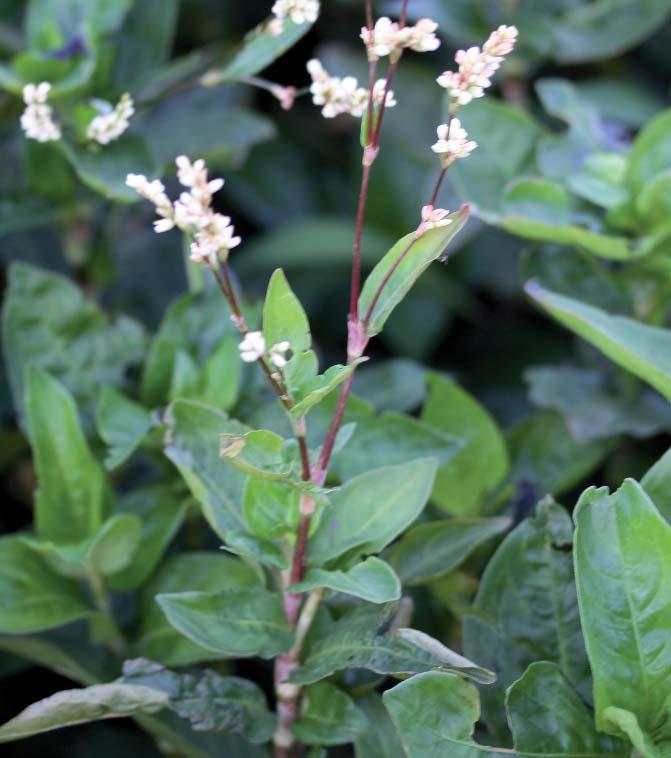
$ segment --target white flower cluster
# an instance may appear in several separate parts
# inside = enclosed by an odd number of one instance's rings
[[[191,260],[198,263],[214,265],[220,257],[227,255],[229,251],[240,244],[242,238],[235,236],[230,217],[215,212],[212,208],[212,197],[224,184],[223,179],[208,180],[208,172],[203,160],[197,160],[193,163],[185,156],[179,156],[176,160],[178,180],[188,191],[182,192],[178,200],[172,203],[166,193],[163,183],[159,180],[149,181],[144,175],[128,174],[126,184],[155,205],[157,214],[162,218],[154,222],[154,230],[159,233],[165,232],[175,227],[194,236],[191,246]]]
[[[414,26],[403,26],[387,17],[380,17],[371,30],[363,26],[360,36],[366,46],[369,60],[376,61],[383,57],[390,56],[394,59],[400,55],[403,49],[411,49],[417,52],[428,52],[437,50],[441,44],[435,33],[439,25],[431,19],[425,18],[418,20]]]
[[[123,94],[115,108],[106,113],[96,116],[89,125],[87,131],[87,137],[104,145],[109,143],[117,139],[125,132],[129,125],[130,118],[135,112],[133,101],[129,93]]]
[[[319,0],[277,0],[272,7],[272,13],[274,17],[269,24],[269,32],[274,36],[281,34],[284,29],[284,23],[287,18],[296,24],[313,23],[317,21],[320,10],[320,4]]]
[[[448,123],[440,125],[437,129],[438,141],[432,146],[432,150],[440,156],[443,168],[446,168],[458,159],[467,157],[477,146],[477,142],[468,139],[468,135],[458,118],[454,117]]]
[[[254,362],[265,356],[266,350],[265,340],[261,331],[253,331],[246,334],[244,339],[240,342],[239,347],[241,359],[245,362]],[[268,356],[272,364],[279,369],[283,369],[287,362],[286,354],[290,349],[290,343],[287,341],[282,341],[271,347],[268,352]]]
[[[491,78],[500,66],[505,56],[513,50],[517,39],[518,31],[516,27],[502,25],[489,36],[482,49],[476,46],[463,50],[456,51],[455,60],[459,67],[458,72],[446,71],[437,80],[439,85],[447,89],[455,106],[465,105],[484,94],[484,90],[491,85]]]
[[[61,130],[58,124],[53,120],[53,110],[46,102],[52,85],[47,82],[43,82],[39,84],[26,84],[23,89],[23,97],[26,107],[20,119],[21,126],[27,137],[40,142],[58,141],[61,137]]]
[[[342,78],[330,76],[319,60],[313,59],[308,62],[307,67],[312,79],[310,90],[315,105],[322,106],[322,115],[326,118],[333,118],[341,114],[346,113],[358,118],[362,117],[366,110],[368,102],[368,89],[359,86],[356,78],[351,76]],[[386,81],[380,78],[374,85],[373,94],[373,100],[376,105],[380,105],[384,97]],[[391,90],[387,93],[386,102],[386,107],[392,107],[396,105],[395,94]]]

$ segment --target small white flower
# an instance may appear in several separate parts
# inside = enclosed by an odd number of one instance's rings
[[[427,231],[431,229],[443,227],[452,224],[452,219],[448,218],[449,211],[441,208],[435,208],[431,205],[427,205],[422,208],[421,215],[421,222],[416,232],[417,237],[421,236]]]
[[[484,52],[492,56],[504,56],[510,53],[514,49],[518,35],[518,29],[514,26],[500,25],[498,29],[491,33],[490,36],[483,46]]]
[[[239,344],[240,355],[243,362],[254,362],[262,358],[265,353],[265,341],[262,332],[259,331],[247,332],[245,337]]]
[[[272,7],[272,12],[280,21],[289,17],[294,24],[315,23],[318,18],[320,10],[320,2],[317,0],[277,0]]]
[[[284,86],[277,85],[272,88],[271,93],[275,98],[279,100],[282,109],[289,110],[293,107],[296,95],[296,88],[292,86],[282,87]]]
[[[312,59],[307,63],[307,68],[313,80],[310,88],[314,104],[322,107],[322,115],[326,118],[333,118],[341,114],[346,113],[358,118],[362,117],[366,110],[368,102],[368,89],[359,86],[356,78],[350,76],[342,78],[330,76],[318,60]],[[384,96],[385,80],[381,79],[374,84],[373,99],[376,105],[380,104]],[[394,95],[391,90],[387,95],[386,107],[392,107],[397,104]]]
[[[282,341],[270,347],[269,353],[270,361],[274,364],[276,368],[281,369],[287,364],[286,354],[290,349],[290,343],[287,341]]]
[[[98,115],[91,122],[87,130],[87,137],[104,145],[119,138],[129,127],[130,119],[135,112],[133,100],[129,94],[125,93],[120,99],[115,108],[108,113]]]
[[[465,129],[462,128],[460,120],[454,116],[448,124],[441,124],[437,129],[438,141],[432,146],[432,150],[441,157],[442,167],[446,167],[458,159],[467,157],[477,146],[476,142],[468,139],[468,135]]]
[[[47,98],[52,86],[47,82],[43,82],[37,85],[33,84],[26,84],[23,89],[23,97],[26,107],[20,119],[21,127],[28,138],[41,142],[58,141],[62,135],[60,127],[53,119],[53,109],[47,104]]]
[[[418,20],[414,26],[408,26],[403,29],[403,42],[404,46],[417,52],[432,52],[439,48],[441,43],[435,33],[438,28],[438,24],[432,20],[427,18],[423,18]]]
[[[439,25],[430,19],[425,18],[421,19],[413,26],[407,26],[401,27],[398,22],[393,22],[389,17],[380,17],[372,29],[362,28],[360,36],[366,46],[369,60],[376,61],[380,58],[388,56],[396,59],[406,47],[417,52],[427,52],[437,50],[440,46],[440,40],[434,35]]]

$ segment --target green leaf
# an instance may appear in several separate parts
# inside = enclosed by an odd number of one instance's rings
[[[168,620],[179,632],[195,643],[222,656],[250,657],[255,656],[270,658],[288,651],[293,643],[293,635],[287,624],[280,597],[276,593],[257,588],[230,590],[223,592],[190,592],[159,594],[156,599]]]
[[[244,434],[224,433],[220,435],[220,457],[225,461],[241,471],[254,477],[277,481],[288,480],[292,474],[299,474],[295,462],[288,460],[284,453],[285,449],[285,440],[279,435],[267,430],[252,430]]]
[[[368,727],[367,719],[348,695],[330,682],[321,682],[307,687],[303,692],[301,713],[292,726],[292,731],[302,743],[310,745],[340,745],[352,742]]]
[[[27,41],[30,48],[38,50],[49,51],[64,44],[74,36],[83,32],[90,28],[96,35],[104,35],[118,29],[133,0],[110,0],[102,5],[94,0],[31,0],[27,5],[26,24]]]
[[[501,535],[510,528],[512,521],[505,517],[487,519],[483,518],[457,518],[420,524],[409,529],[402,538],[385,553],[385,558],[395,570],[404,584],[419,584],[430,581],[448,573],[459,566],[478,548],[495,537]]]
[[[309,322],[300,302],[291,289],[284,274],[282,269],[276,269],[270,280],[264,304],[263,315],[263,332],[266,344],[268,349],[283,341],[289,341],[293,353],[298,353],[311,349],[311,339]]]
[[[308,373],[298,385],[294,384],[289,376],[294,362],[300,356],[295,356],[287,367],[287,373],[290,395],[295,404],[290,410],[292,417],[299,418],[306,415],[309,410],[319,403],[348,378],[360,364],[368,359],[360,358],[346,365],[337,364],[330,367],[322,375],[316,374],[316,364],[314,374]],[[312,354],[312,350],[302,355],[306,356]]]
[[[28,371],[27,406],[36,469],[40,487],[36,495],[36,526],[39,537],[60,542],[73,542],[96,534],[113,503],[113,497],[106,475],[90,451],[80,426],[76,407],[70,394],[62,385],[39,368],[32,366]]]
[[[655,388],[671,401],[671,334],[668,330],[643,324],[628,318],[612,315],[594,307],[544,289],[539,283],[533,281],[526,284],[526,290],[530,297],[559,322],[589,342],[615,362]]]
[[[36,364],[62,382],[72,393],[84,412],[91,415],[101,386],[108,384],[118,387],[123,385],[128,369],[142,360],[145,350],[145,335],[139,324],[123,316],[111,323],[94,302],[83,297],[81,289],[64,277],[23,263],[13,263],[9,270],[9,285],[3,309],[3,348],[15,407],[22,421],[25,414],[24,386],[28,364]],[[40,303],[39,312],[35,312],[35,302]]]
[[[138,546],[127,567],[109,577],[108,584],[113,590],[126,591],[136,589],[149,577],[158,564],[164,552],[182,524],[187,511],[187,505],[183,497],[166,486],[159,485],[134,490],[120,500],[116,511],[139,517],[141,521],[141,530]]]
[[[576,510],[575,565],[581,620],[594,681],[594,696],[597,729],[613,734],[623,734],[612,716],[612,709],[631,712],[643,731],[651,737],[664,736],[659,730],[668,715],[671,674],[671,648],[666,644],[667,630],[671,629],[671,568],[667,559],[671,548],[671,527],[661,516],[640,485],[629,479],[611,496],[606,489],[592,488],[583,493]]]
[[[636,198],[636,212],[644,229],[653,230],[660,227],[664,229],[667,225],[671,208],[671,203],[669,199],[671,191],[671,171],[667,170],[656,175],[646,183]]]
[[[144,686],[165,693],[169,699],[168,706],[181,717],[188,720],[195,731],[240,734],[253,743],[264,743],[271,739],[275,729],[275,716],[269,712],[263,691],[253,682],[238,677],[224,676],[212,670],[201,671],[196,674],[186,673],[177,673],[146,659],[137,659],[124,662],[123,675],[125,683]]]
[[[407,758],[420,758],[443,755],[453,758],[477,758],[489,752],[474,742],[473,733],[480,713],[478,692],[473,685],[456,675],[428,672],[415,676],[383,693],[383,701],[399,734]]]
[[[430,391],[421,415],[422,420],[446,433],[457,435],[466,442],[461,450],[445,465],[438,472],[432,498],[441,508],[455,515],[478,515],[482,509],[481,505],[484,497],[496,488],[507,473],[509,465],[505,442],[495,422],[486,410],[473,398],[455,384],[437,374],[430,374],[428,379]]]
[[[65,690],[32,704],[11,720],[0,727],[0,743],[12,741],[60,728],[103,719],[132,716],[137,713],[154,713],[166,706],[168,698],[165,693],[147,687],[113,683],[115,684],[94,685],[84,689]]]
[[[0,594],[4,608],[0,616],[0,634],[24,634],[60,626],[88,616],[92,611],[85,602],[81,591],[76,583],[51,571],[46,562],[18,537],[0,537]]]
[[[230,335],[222,340],[203,366],[195,398],[223,410],[230,410],[236,403],[239,396],[242,365],[238,348],[239,337]]]
[[[390,314],[403,300],[419,277],[429,267],[431,263],[441,257],[452,240],[463,227],[468,219],[469,211],[467,206],[463,206],[461,210],[450,215],[452,222],[449,226],[430,230],[414,242],[414,233],[407,235],[397,242],[375,267],[366,279],[359,300],[359,312],[363,318],[373,306],[367,329],[369,338],[381,332]],[[391,274],[377,302],[373,305],[373,301],[378,289],[398,259],[411,244],[410,250]]]
[[[298,490],[287,486],[280,482],[259,478],[250,478],[245,488],[243,509],[246,524],[254,535],[266,540],[270,540],[294,534],[299,521],[299,504],[300,494]]]
[[[579,696],[570,685],[556,664],[547,662],[537,662],[530,665],[524,674],[506,692],[506,710],[513,735],[516,755],[525,756],[564,756],[571,758],[614,756],[624,758],[629,754],[624,745],[617,740],[598,733],[594,725],[593,716]]]
[[[658,510],[667,521],[671,523],[671,449],[669,449],[645,474],[641,480],[641,485],[650,498],[651,498]]]
[[[463,440],[412,417],[386,411],[379,416],[358,420],[351,439],[339,454],[334,456],[333,469],[341,480],[348,480],[373,468],[403,463],[413,459],[425,457],[434,457],[442,465],[455,457],[463,447]]]
[[[396,731],[382,702],[380,695],[376,692],[369,692],[357,699],[356,704],[368,720],[367,728],[355,739],[355,758],[398,758],[404,754]]]
[[[289,566],[288,560],[278,545],[273,542],[242,531],[227,531],[224,535],[226,544],[221,548],[237,555],[252,559],[263,565],[286,570]]]
[[[402,628],[384,633],[378,630],[388,621],[390,607],[379,609],[364,606],[355,609],[327,627],[322,635],[313,641],[301,666],[290,675],[289,681],[298,684],[311,684],[345,668],[364,668],[382,674],[406,675],[436,669],[443,671],[458,671],[463,675],[484,683],[491,683],[495,678],[494,674],[452,651],[433,638],[417,630]]]
[[[438,462],[428,457],[403,464],[375,469],[350,480],[332,495],[329,504],[325,506],[320,523],[309,543],[309,564],[321,565],[357,547],[361,553],[376,553],[380,551],[417,518],[425,506],[430,494]]]
[[[504,539],[485,570],[473,607],[473,614],[465,617],[463,634],[465,654],[497,672],[497,683],[482,691],[484,720],[495,734],[505,735],[505,724],[502,706],[504,690],[523,674],[529,664],[539,659],[557,663],[563,673],[584,698],[588,698],[590,687],[590,674],[580,627],[571,553],[572,527],[569,516],[561,506],[551,503],[540,504],[535,515],[526,519]]]
[[[625,180],[635,195],[642,191],[648,182],[663,172],[667,170],[671,161],[671,138],[669,134],[671,123],[671,110],[666,109],[656,116],[640,131],[633,145],[629,155],[628,168]]]
[[[168,430],[165,453],[177,467],[192,493],[199,503],[208,522],[215,532],[221,536],[228,530],[245,529],[242,513],[244,487],[247,480],[244,473],[224,464],[219,455],[221,433],[237,435],[243,434],[248,429],[238,422],[230,420],[224,412],[206,405],[192,401],[176,400],[170,406],[166,415]]]
[[[112,387],[108,385],[102,389],[99,397],[96,413],[96,418],[99,434],[108,446],[109,450],[104,464],[108,470],[113,470],[127,460],[138,447],[153,424],[152,414],[142,406],[130,400]]]
[[[143,589],[140,599],[140,619],[137,637],[133,646],[133,654],[157,660],[166,665],[184,665],[221,656],[190,641],[177,632],[168,622],[155,600],[155,595],[163,593],[178,593],[188,591],[215,592],[259,586],[259,578],[255,570],[244,562],[221,554],[202,552],[187,552],[172,556],[164,562],[157,573]]]
[[[346,571],[337,570],[333,571],[328,571],[321,569],[309,569],[302,581],[290,587],[290,591],[297,592],[306,592],[323,587],[357,597],[373,603],[385,603],[399,599],[401,594],[401,584],[398,577],[392,568],[386,562],[374,557],[370,557]]]
[[[377,362],[364,367],[357,372],[353,385],[354,393],[381,411],[410,412],[416,409],[425,398],[427,389],[426,382],[427,372],[425,368],[414,361],[403,358],[394,358]]]

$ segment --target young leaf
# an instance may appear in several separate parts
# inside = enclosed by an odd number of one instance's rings
[[[201,671],[196,674],[186,673],[177,673],[146,659],[125,661],[123,668],[123,681],[128,684],[145,686],[164,693],[169,697],[168,706],[181,717],[188,720],[195,731],[207,732],[211,731],[240,734],[253,743],[261,744],[270,740],[275,729],[275,716],[269,712],[263,691],[253,682],[238,677],[224,676],[212,670]]]
[[[91,452],[81,429],[75,404],[70,394],[60,383],[33,365],[28,371],[27,404],[29,425],[40,487],[36,495],[36,524],[38,535],[44,539],[67,543],[85,539],[96,534],[113,503],[113,496],[106,475]]]
[[[273,432],[266,430],[253,430],[242,435],[233,433],[221,433],[220,438],[220,454],[221,458],[246,474],[256,477],[279,481],[288,480],[292,473],[301,474],[296,465],[292,467],[291,462],[287,460],[284,454],[284,439]]]
[[[96,418],[99,434],[108,446],[109,450],[104,466],[109,470],[115,469],[128,459],[140,444],[153,423],[152,414],[143,407],[127,398],[111,386],[107,385],[102,390],[99,397],[96,413]]]
[[[671,546],[671,527],[661,516],[640,485],[629,479],[611,496],[604,490],[589,489],[584,493],[576,509],[575,564],[581,620],[594,681],[594,698],[597,726],[601,731],[622,735],[621,712],[628,711],[638,723],[641,732],[656,740],[664,736],[660,726],[668,716],[671,675],[671,647],[668,642],[671,625],[671,568],[668,557]],[[666,739],[671,738],[667,728]]]
[[[132,716],[137,713],[155,713],[167,704],[168,696],[161,691],[143,686],[113,683],[113,684],[96,685],[83,689],[65,690],[32,704],[11,720],[0,727],[0,743],[16,740],[60,728],[102,719]]]
[[[401,584],[398,577],[392,568],[385,562],[375,557],[370,557],[362,562],[356,564],[347,571],[328,571],[321,569],[309,569],[304,578],[300,583],[291,586],[289,590],[295,592],[306,592],[323,587],[357,597],[373,603],[385,603],[400,599],[401,592]]]
[[[544,309],[565,326],[592,344],[612,360],[655,388],[671,401],[671,332],[665,329],[646,325],[625,317],[611,315],[599,309],[545,289],[534,280],[525,285],[527,293]]]
[[[51,571],[43,558],[26,545],[21,537],[2,537],[0,541],[0,595],[4,609],[0,615],[0,633],[11,634],[25,634],[60,626],[88,616],[92,611],[86,603],[77,584]]]
[[[168,620],[179,632],[197,644],[220,655],[244,657],[255,656],[270,658],[289,650],[293,642],[293,635],[287,625],[281,601],[276,593],[257,588],[232,590],[221,592],[190,592],[159,594],[156,599]]]
[[[282,269],[276,269],[270,280],[264,304],[263,315],[263,332],[267,349],[271,348],[275,345],[284,341],[289,341],[292,352],[299,353],[310,349],[311,343],[310,327],[302,305],[291,289],[284,274]]]
[[[430,230],[413,243],[413,234],[407,235],[397,242],[374,268],[365,281],[359,300],[359,312],[362,317],[366,315],[381,284],[398,259],[412,243],[412,247],[392,273],[373,309],[368,324],[367,334],[371,337],[381,332],[390,314],[402,301],[416,281],[432,262],[441,257],[452,240],[466,223],[469,213],[468,206],[464,206],[457,212],[450,215],[452,223],[446,227]]]
[[[331,502],[325,506],[319,525],[309,543],[309,564],[321,565],[356,547],[363,553],[375,553],[380,551],[418,517],[429,497],[437,466],[435,459],[425,458],[398,465],[375,469],[350,480],[330,497]]]
[[[299,505],[300,495],[299,491],[280,482],[259,478],[253,478],[248,481],[245,488],[243,510],[246,524],[254,535],[266,540],[271,540],[294,533],[299,521]]]
[[[385,553],[384,557],[398,574],[403,584],[419,584],[427,582],[446,574],[459,566],[479,547],[510,528],[512,520],[506,517],[488,519],[482,518],[457,518],[441,521],[420,524],[409,529],[402,538]]]
[[[368,726],[367,719],[348,695],[330,682],[320,682],[306,688],[303,693],[301,713],[292,726],[292,731],[302,743],[310,745],[341,745],[354,741]]]
[[[551,503],[540,504],[535,515],[525,520],[504,539],[485,570],[473,608],[473,615],[466,616],[464,624],[464,647],[466,655],[497,671],[497,683],[482,691],[484,718],[491,732],[504,736],[506,731],[502,706],[505,689],[523,674],[530,663],[540,659],[557,663],[564,674],[583,697],[589,697],[591,680],[580,627],[571,553],[572,529],[570,518],[561,506]]]
[[[259,586],[259,576],[251,566],[239,560],[226,556],[209,552],[188,552],[174,555],[164,562],[158,572],[143,589],[139,604],[140,618],[138,634],[133,647],[133,654],[157,660],[166,665],[184,665],[221,656],[195,644],[177,632],[166,619],[155,599],[156,594],[167,593],[178,593],[188,591],[215,592]]]
[[[629,155],[626,183],[636,195],[642,191],[647,183],[656,176],[667,170],[671,156],[671,139],[668,134],[671,126],[671,111],[665,109],[654,118],[641,130],[636,139]]]
[[[498,485],[507,473],[509,465],[505,442],[495,422],[487,411],[473,398],[455,384],[437,374],[429,374],[429,394],[421,414],[422,421],[448,434],[458,435],[465,443],[459,452],[453,457],[438,472],[432,495],[437,504],[453,515],[480,515],[482,499]]]
[[[565,756],[569,758],[582,758],[587,755],[595,758],[615,756],[624,758],[629,752],[621,742],[597,732],[592,714],[566,679],[557,665],[549,662],[537,662],[530,665],[522,677],[509,688],[506,694],[506,709],[511,730],[513,734],[516,755],[525,756]]]
[[[359,365],[367,359],[362,358],[345,365],[337,364],[330,367],[322,374],[316,373],[297,386],[291,384],[289,388],[291,397],[295,404],[290,411],[291,415],[296,419],[306,415],[308,411],[320,402],[348,378]],[[292,365],[293,361],[289,362],[288,370]]]

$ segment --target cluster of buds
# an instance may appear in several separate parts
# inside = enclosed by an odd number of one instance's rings
[[[366,46],[369,60],[376,61],[383,57],[389,56],[393,60],[398,59],[404,49],[409,49],[419,52],[429,52],[437,50],[441,43],[435,33],[438,27],[437,23],[427,18],[420,19],[414,26],[402,25],[386,17],[380,17],[372,29],[363,26],[360,36]]]
[[[254,362],[266,356],[266,349],[265,340],[261,331],[253,331],[247,333],[239,345],[241,359],[245,362]],[[282,341],[272,346],[267,352],[268,357],[270,361],[276,368],[281,370],[286,366],[287,362],[286,354],[290,349],[290,343],[287,341]]]
[[[314,23],[317,21],[320,10],[320,4],[319,0],[277,0],[272,7],[273,18],[269,25],[269,30],[272,36],[278,36],[284,29],[284,22],[289,18],[294,24]]]
[[[240,244],[241,240],[239,236],[235,236],[230,217],[215,212],[212,208],[213,195],[224,185],[223,179],[209,180],[207,169],[203,160],[197,160],[193,163],[185,156],[179,156],[176,160],[178,181],[189,191],[182,192],[178,200],[172,203],[166,193],[163,183],[159,180],[150,181],[143,175],[129,174],[125,183],[154,205],[157,213],[161,218],[154,223],[154,230],[159,233],[165,232],[175,227],[193,236],[190,257],[192,261],[213,266],[221,259],[226,257],[229,251]]]
[[[61,130],[59,125],[54,121],[52,108],[46,103],[51,86],[47,81],[39,84],[26,84],[23,89],[23,97],[26,107],[20,119],[21,127],[28,138],[44,143],[61,139]]]
[[[326,118],[333,118],[341,114],[346,113],[358,118],[362,117],[367,107],[369,94],[367,89],[359,86],[356,77],[331,77],[318,59],[312,59],[306,65],[312,79],[310,90],[315,105],[322,106],[322,115]],[[373,101],[375,105],[380,105],[385,97],[386,80],[379,79],[375,84],[373,90]],[[386,95],[386,107],[394,107],[396,103],[393,91],[389,90]]]
[[[453,220],[449,217],[449,211],[441,208],[436,208],[432,205],[425,205],[421,211],[421,222],[415,232],[415,237],[418,238],[428,231],[432,229],[443,227],[450,225]]]
[[[459,106],[465,105],[484,94],[484,90],[491,85],[491,78],[500,66],[505,56],[513,50],[517,39],[518,31],[516,27],[502,25],[489,36],[482,49],[476,46],[467,49],[456,51],[455,60],[459,67],[458,72],[446,71],[437,80],[439,84],[447,90],[452,100],[452,109],[453,113]]]
[[[446,168],[458,159],[467,157],[477,146],[477,142],[468,139],[468,135],[458,118],[454,117],[448,123],[440,125],[437,129],[438,141],[432,146],[432,150],[440,156],[442,168]]]
[[[125,132],[129,125],[130,118],[135,112],[133,100],[129,94],[125,92],[114,109],[106,102],[107,112],[100,114],[93,119],[87,129],[87,137],[103,145],[107,144],[117,139]]]

